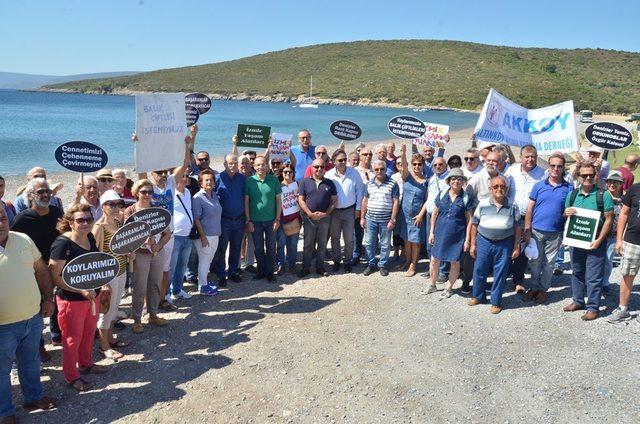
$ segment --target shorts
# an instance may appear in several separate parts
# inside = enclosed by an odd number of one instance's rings
[[[622,256],[623,258],[621,264],[620,270],[622,275],[633,276],[637,275],[640,268],[640,245],[638,245],[624,241],[623,240]]]
[[[163,253],[165,256],[165,260],[163,266],[163,272],[168,272],[170,271],[170,267],[171,259],[174,243],[174,237],[172,233],[170,240],[167,243],[163,248]]]

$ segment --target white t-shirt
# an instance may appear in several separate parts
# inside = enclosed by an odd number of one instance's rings
[[[180,193],[176,188],[175,192],[173,206],[173,211],[174,235],[184,237],[188,236],[191,230],[193,221],[192,204],[192,198],[189,190],[185,187],[184,193]]]

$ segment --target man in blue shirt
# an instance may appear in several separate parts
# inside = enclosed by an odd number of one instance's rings
[[[214,269],[220,281],[220,286],[225,287],[227,277],[235,282],[240,282],[239,266],[242,240],[244,233],[245,222],[244,211],[244,188],[246,177],[238,172],[238,156],[230,154],[225,157],[225,170],[219,174],[216,190],[222,208],[221,225],[221,233],[214,263]],[[228,267],[225,271],[227,244],[229,247]]]
[[[298,134],[299,146],[292,146],[290,150],[290,156],[292,156],[292,161],[295,165],[295,174],[299,180],[302,179],[308,166],[311,165],[315,158],[315,147],[311,143],[311,135],[309,131],[303,128]]]

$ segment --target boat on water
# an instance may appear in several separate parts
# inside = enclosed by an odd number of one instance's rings
[[[411,109],[415,112],[426,112],[432,110],[429,108],[413,108],[415,109]]]
[[[313,78],[311,75],[310,84],[310,93],[309,100],[301,103],[297,106],[300,108],[306,108],[315,109],[319,108],[317,103],[313,103],[312,104],[311,99],[313,99]]]

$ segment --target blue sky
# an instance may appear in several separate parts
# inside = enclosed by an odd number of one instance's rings
[[[602,48],[640,52],[640,34],[637,29],[640,16],[637,0],[597,1],[525,1],[457,0],[355,1],[271,0],[258,1],[80,0],[14,1],[0,1],[0,71],[61,75],[80,73],[131,70],[142,71],[223,61],[291,47],[334,42],[374,39],[448,39],[500,45],[563,48]]]

